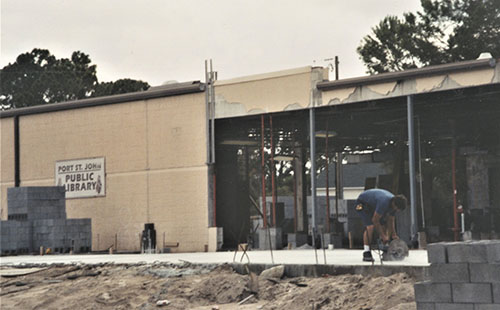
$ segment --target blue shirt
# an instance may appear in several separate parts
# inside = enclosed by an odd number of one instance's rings
[[[393,217],[395,213],[390,206],[392,199],[395,196],[390,192],[383,189],[369,189],[360,194],[355,204],[361,204],[367,207],[371,214],[374,211],[384,217],[387,213]]]

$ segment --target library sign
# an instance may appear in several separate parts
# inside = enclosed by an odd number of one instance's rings
[[[105,196],[105,160],[103,156],[99,158],[93,158],[57,161],[55,167],[55,181],[57,186],[64,186],[66,191],[66,198],[75,198],[96,197]]]

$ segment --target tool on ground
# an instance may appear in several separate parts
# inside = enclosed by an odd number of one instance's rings
[[[406,258],[409,254],[409,250],[407,245],[406,242],[400,239],[395,239],[390,242],[387,247],[387,250],[383,251],[383,255],[382,256],[384,261],[400,261]]]

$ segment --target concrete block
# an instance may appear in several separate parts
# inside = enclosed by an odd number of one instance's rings
[[[435,263],[430,265],[430,275],[432,283],[466,283],[470,282],[470,278],[468,264],[464,263],[450,264]]]
[[[434,263],[443,263],[443,264],[448,262],[447,258],[447,254],[446,247],[447,243],[432,243],[427,245],[427,249],[428,259],[429,263],[433,264]]]
[[[35,187],[23,187],[26,188],[27,199],[63,199],[65,198],[65,194],[64,187],[50,186],[37,186]]]
[[[269,228],[262,228],[258,229],[259,239],[259,249],[263,250],[267,250],[270,248],[270,244],[271,242],[271,244],[272,249],[281,249],[282,247],[282,239],[281,228],[277,227],[271,227]],[[270,237],[270,242],[269,241],[269,236]]]
[[[27,197],[27,188],[25,187],[12,187],[7,189],[7,198],[10,199],[26,199]]]
[[[488,262],[493,263],[500,263],[500,241],[496,240],[486,240],[482,241],[476,241],[453,243],[447,245],[447,249],[448,261],[452,263],[460,263],[464,262],[477,263],[484,263]]]
[[[417,302],[417,310],[436,310],[435,305],[434,303],[427,303]]]
[[[436,310],[474,310],[474,304],[470,303],[437,303],[435,304]]]
[[[428,281],[426,282],[422,282],[414,284],[415,298],[416,302],[436,302],[447,303],[452,302],[451,285],[446,283],[432,283]]]
[[[27,202],[26,200],[16,199],[8,199],[7,203],[8,209],[8,214],[27,214],[28,212],[28,207]]]
[[[323,234],[323,246],[324,248],[328,248],[328,245],[331,244],[335,247],[333,248],[342,248],[342,236],[332,233],[327,233]]]
[[[493,283],[492,286],[493,302],[496,304],[500,304],[500,284],[498,283]]]
[[[484,240],[486,241],[482,241],[486,244],[487,248],[487,252],[488,262],[491,263],[496,263],[500,264],[500,240]]]
[[[287,236],[287,243],[290,244],[291,244],[292,248],[300,247],[301,246],[307,243],[308,238],[307,234],[303,233],[288,233]]]
[[[451,285],[452,287],[453,302],[460,303],[493,303],[491,284],[477,283],[455,283]]]
[[[500,304],[475,304],[474,306],[474,310],[500,310]]]
[[[500,283],[500,264],[484,264],[472,263],[469,264],[470,276],[471,282],[476,283]]]
[[[447,246],[447,250],[448,260],[451,263],[480,263],[487,262],[486,246],[473,241],[471,242],[462,242],[452,243]]]

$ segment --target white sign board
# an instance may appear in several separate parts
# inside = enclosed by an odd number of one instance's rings
[[[55,167],[55,182],[57,186],[64,186],[66,190],[66,198],[80,198],[105,196],[105,160],[102,156],[101,158],[92,158],[71,160],[57,161]]]

